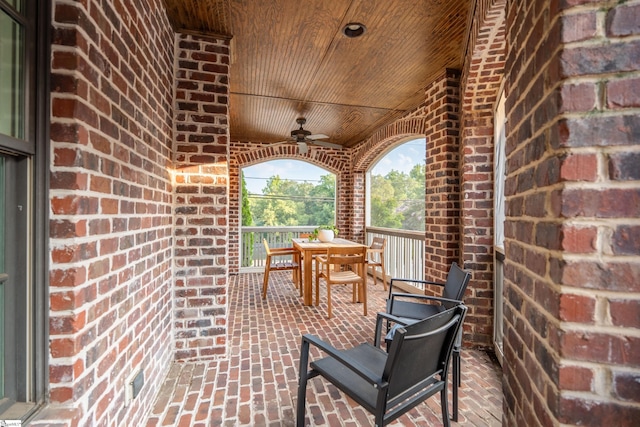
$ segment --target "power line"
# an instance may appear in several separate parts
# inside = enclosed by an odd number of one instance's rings
[[[322,182],[322,180],[306,179],[300,179],[284,178],[280,178],[281,181],[300,182]],[[251,177],[245,176],[245,181],[246,179],[261,180],[270,180],[268,179],[274,178],[274,176],[268,177],[269,178],[261,177]]]
[[[335,198],[323,197],[310,197],[302,196],[282,195],[270,194],[266,195],[253,193],[249,193],[247,197],[251,199],[278,200],[297,200],[308,201],[331,202],[335,202]]]

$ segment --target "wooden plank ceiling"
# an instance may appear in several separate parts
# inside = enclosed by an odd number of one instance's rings
[[[446,68],[461,68],[464,55],[466,27],[472,0],[239,0],[164,0],[169,18],[176,31],[195,31],[232,37],[232,63],[230,71],[230,120],[232,141],[282,142],[297,126],[296,117],[308,119],[304,129],[329,136],[328,141],[349,147],[368,137],[379,128],[393,121],[423,101],[423,89]],[[342,28],[349,22],[361,22],[368,29],[360,38],[348,38],[342,34]]]

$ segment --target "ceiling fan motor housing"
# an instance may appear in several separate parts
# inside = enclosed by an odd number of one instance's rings
[[[306,118],[299,118],[295,120],[300,126],[300,128],[296,130],[291,131],[291,137],[296,139],[297,142],[304,142],[309,135],[311,135],[311,132],[304,129],[303,130],[303,126],[306,122]]]
[[[303,141],[312,133],[308,131],[303,129],[298,129],[300,130],[295,130],[291,132],[291,136],[297,140]]]

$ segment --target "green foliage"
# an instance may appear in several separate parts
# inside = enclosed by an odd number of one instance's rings
[[[257,226],[316,226],[320,224],[334,224],[336,220],[335,215],[335,174],[322,175],[320,184],[281,179],[279,175],[273,176],[268,180],[260,195],[250,195],[247,199],[247,206],[251,207],[249,216]],[[415,165],[408,174],[392,170],[385,176],[371,175],[370,213],[372,226],[419,231],[424,231],[425,199],[425,165]],[[245,223],[245,187],[243,176],[243,225],[251,225]]]
[[[270,177],[262,191],[262,195],[257,195],[251,198],[252,211],[256,226],[301,226],[323,224],[332,224],[335,220],[335,175],[329,174],[321,176],[321,182],[317,185],[307,182],[302,182],[281,179],[278,175]]]
[[[331,230],[334,232],[334,236],[338,237],[339,233],[339,229],[334,225],[323,225],[316,227],[312,233],[310,233],[309,237],[309,241],[312,241],[318,238],[318,233],[319,235],[320,230]]]
[[[402,215],[396,212],[399,204],[396,194],[396,188],[392,185],[392,181],[380,175],[371,175],[371,186],[370,203],[371,225],[379,227],[394,228],[400,228],[402,224]]]
[[[309,221],[305,225],[332,224],[336,221],[335,212],[335,175],[331,174],[321,176],[321,183],[312,188],[309,195],[311,199],[305,207],[307,213],[309,217]]]
[[[241,185],[242,205],[241,211],[242,219],[242,226],[249,226],[253,225],[253,219],[251,209],[251,204],[248,196],[248,192],[246,188],[246,184],[244,176],[244,173],[242,173]],[[243,258],[241,261],[241,266],[251,266],[253,262],[253,256],[254,236],[252,232],[248,237],[249,241],[247,247],[249,248],[248,253],[243,253]]]
[[[242,223],[241,225],[245,226],[249,226],[253,225],[253,219],[251,210],[251,206],[248,195],[248,191],[246,187],[246,183],[244,173],[242,173],[241,181],[242,189],[242,206],[241,211],[242,219]]]
[[[425,165],[421,164],[413,167],[409,174],[392,170],[384,176],[380,175],[371,175],[371,193],[370,197],[371,221],[371,226],[420,231],[424,231],[425,197]]]

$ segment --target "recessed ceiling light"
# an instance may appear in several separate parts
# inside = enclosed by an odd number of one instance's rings
[[[350,38],[354,38],[362,36],[366,31],[366,27],[363,24],[359,23],[349,23],[347,24],[346,24],[342,31],[344,35]]]

